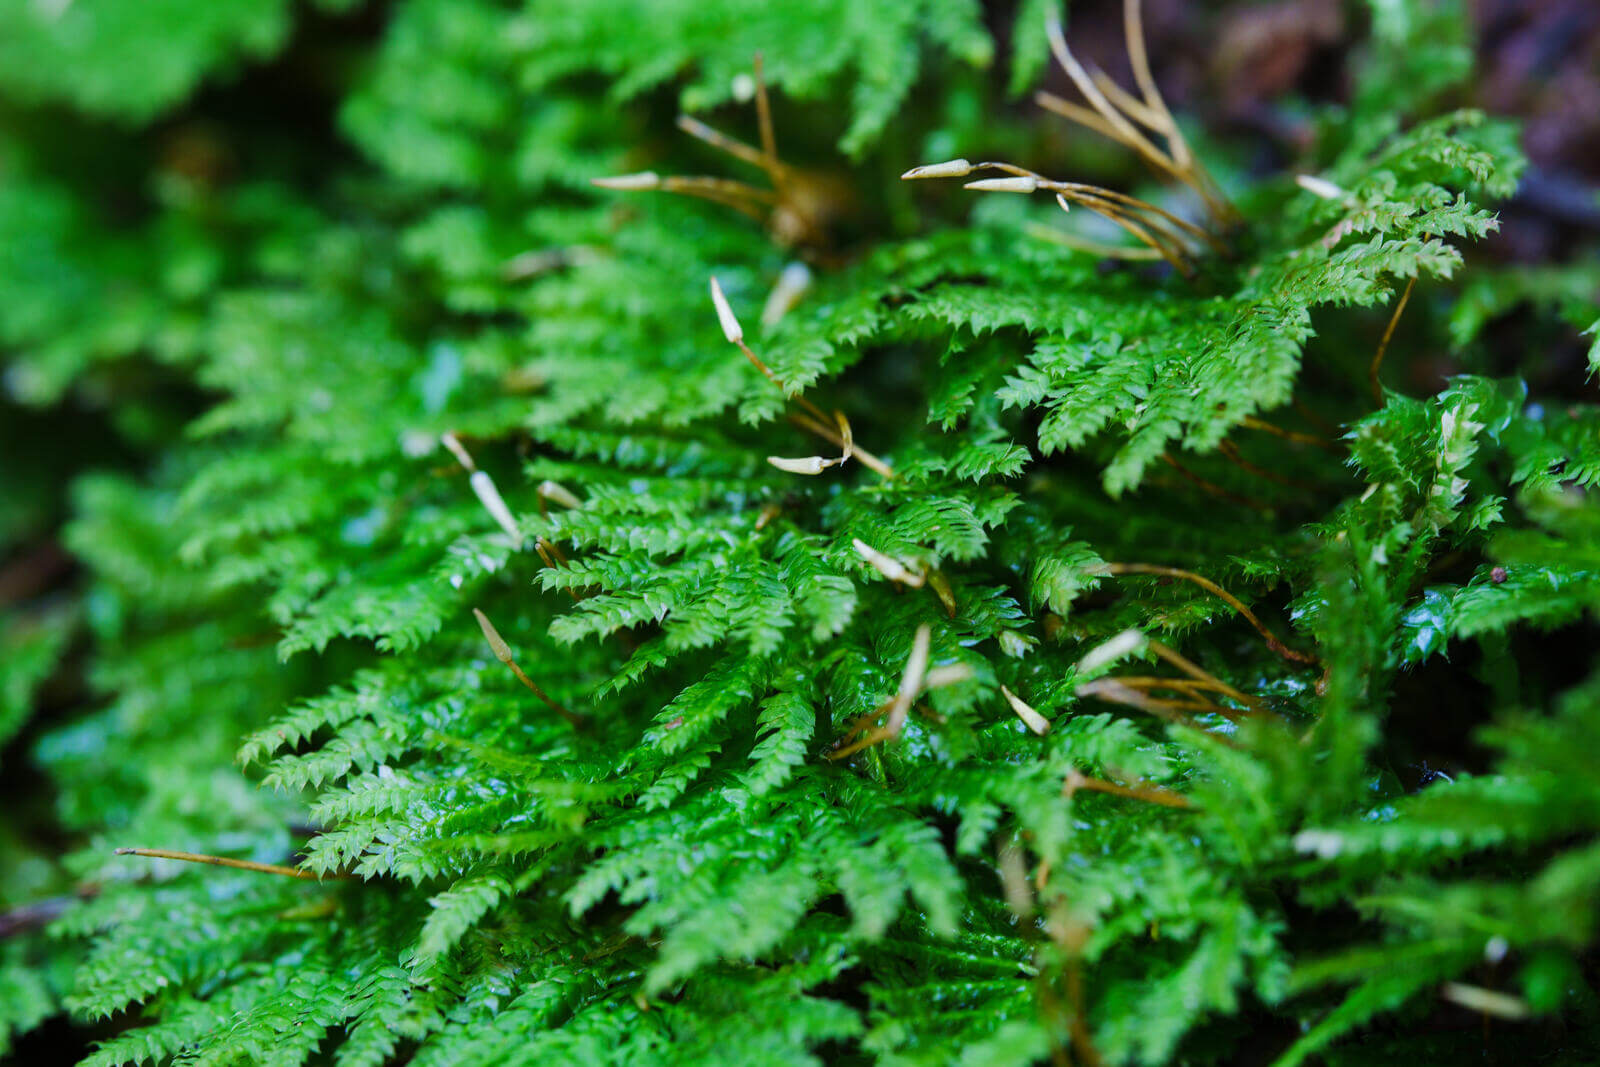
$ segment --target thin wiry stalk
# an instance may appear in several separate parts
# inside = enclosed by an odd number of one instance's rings
[[[1162,222],[1206,244],[1220,253],[1226,252],[1226,244],[1213,234],[1187,220],[1152,203],[1124,193],[1084,183],[1056,181],[1022,167],[1002,162],[987,161],[971,165],[972,171],[991,169],[1018,176],[1032,178],[1041,190],[1060,193],[1069,197],[1079,196],[1109,201],[1157,216]],[[1086,200],[1084,206],[1091,206]]]
[[[1087,109],[1047,93],[1035,97],[1042,106],[1130,148],[1150,166],[1194,190],[1217,221],[1232,223],[1239,217],[1190,149],[1159,91],[1149,65],[1139,0],[1126,0],[1124,7],[1124,28],[1129,59],[1142,100],[1128,93],[1101,72],[1091,72],[1072,54],[1059,20],[1051,18],[1046,25],[1051,52],[1091,106]],[[1165,151],[1139,130],[1142,125],[1166,141]]]
[[[1047,91],[1042,90],[1035,93],[1034,100],[1039,106],[1120,143],[1120,138],[1115,129],[1093,110],[1074,103]]]
[[[1374,399],[1380,407],[1384,406],[1385,400],[1379,376],[1385,355],[1400,318],[1407,305],[1417,278],[1413,276],[1408,282],[1396,307],[1392,314],[1369,369],[1369,380]]]
[[[1186,480],[1208,494],[1254,511],[1265,513],[1271,510],[1269,506],[1259,500],[1233,492],[1202,477],[1182,464],[1169,454],[1164,453],[1158,458]]]
[[[114,850],[116,855],[134,855],[152,858],[169,859],[199,864],[219,866],[305,880],[318,881],[325,877],[338,878],[349,877],[345,875],[321,875],[307,869],[235,859],[213,855],[166,849],[121,847]]]
[[[924,690],[950,684],[965,676],[950,672],[949,668],[928,670],[932,628],[923,623],[916,631],[896,695],[856,721],[836,743],[836,748],[828,754],[829,761],[837,761],[899,735],[918,697]],[[885,724],[875,727],[871,726],[880,716],[887,716]],[[854,738],[860,738],[847,745]]]
[[[1161,712],[1186,712],[1209,713],[1219,710],[1211,702],[1197,699],[1178,699],[1154,696],[1147,689],[1125,685],[1121,678],[1103,678],[1083,683],[1075,690],[1079,696],[1100,696],[1121,703],[1136,703],[1124,694],[1137,693],[1143,702],[1136,705],[1151,711],[1159,708]]]
[[[1049,241],[1099,258],[1135,261],[1150,261],[1164,258],[1158,249],[1147,247],[1131,247],[1112,245],[1084,238],[1070,232],[1041,224],[1029,224],[1025,229],[1029,234],[1042,240]]]
[[[783,163],[778,157],[770,97],[765,80],[762,56],[758,52],[754,58],[755,101],[760,141],[759,148],[727,134],[689,115],[680,115],[675,123],[682,132],[763,172],[772,185],[770,189],[735,180],[722,178],[661,176],[651,171],[590,179],[595,186],[620,191],[661,191],[684,195],[723,205],[762,223],[781,245],[817,245],[825,242],[823,224],[830,207],[818,203],[814,195],[823,183],[814,183],[808,175]]]
[[[973,164],[961,159],[916,167],[902,174],[903,181],[924,178],[964,177],[976,171],[996,171],[1013,177],[970,181],[965,187],[978,191],[1007,192],[1029,194],[1040,190],[1053,193],[1064,212],[1074,204],[1085,207],[1118,225],[1186,278],[1196,276],[1195,258],[1199,249],[1206,247],[1222,255],[1228,252],[1226,243],[1205,229],[1157,205],[1123,193],[1083,183],[1055,181],[1021,166],[999,161],[987,161]]]
[[[743,141],[726,134],[691,116],[681,114],[675,121],[680,130],[740,160],[766,171],[770,163],[761,151]]]
[[[1166,223],[1203,242],[1219,253],[1226,251],[1226,245],[1218,237],[1201,227],[1152,203],[1112,190],[1076,183],[1053,183],[1051,187],[1060,187],[1063,191],[1069,188],[1080,189],[1087,193],[1157,215]]]
[[[682,177],[670,176],[662,179],[662,188],[667,191],[696,195],[734,207],[740,207],[755,211],[776,203],[776,194],[740,181],[713,177]]]
[[[1220,210],[1218,220],[1231,224],[1239,220],[1238,212],[1227,199],[1198,158],[1191,151],[1157,86],[1149,64],[1142,19],[1142,0],[1125,0],[1124,11],[1125,37],[1132,71],[1148,108],[1160,116],[1161,125],[1157,127],[1167,139],[1170,153],[1175,164],[1192,175],[1197,183],[1209,191],[1209,196],[1197,188],[1212,210]]]
[[[1217,449],[1220,454],[1231,463],[1248,474],[1290,488],[1310,491],[1317,488],[1308,484],[1282,475],[1253,463],[1243,457],[1236,446],[1232,442],[1224,440],[1218,443]]]
[[[1194,679],[1180,679],[1151,676],[1117,676],[1116,681],[1133,689],[1145,692],[1170,691],[1182,694],[1185,699],[1196,702],[1196,710],[1219,714],[1227,718],[1236,720],[1246,714],[1211,700],[1205,693],[1222,691],[1214,684]]]
[[[1154,249],[1186,277],[1193,277],[1194,269],[1189,260],[1192,255],[1179,236],[1164,227],[1161,222],[1140,217],[1128,211],[1115,200],[1095,191],[1057,189],[1058,200],[1077,203],[1117,224],[1141,241]]]
[[[1142,21],[1142,0],[1126,0],[1124,7],[1124,22],[1125,38],[1132,72],[1147,105],[1162,120],[1161,131],[1167,137],[1174,161],[1187,168],[1192,158],[1189,149],[1157,86],[1149,64]]]
[[[1161,642],[1152,638],[1147,640],[1147,647],[1164,661],[1198,681],[1214,686],[1216,690],[1245,705],[1253,711],[1260,712],[1262,708],[1258,701],[1216,677]]]
[[[779,161],[769,96],[764,76],[764,58],[758,51],[754,58],[757,117],[764,161],[763,166],[780,195],[785,191],[785,169]]]
[[[1328,450],[1337,451],[1339,447],[1334,441],[1312,435],[1284,429],[1255,417],[1247,416],[1240,420],[1240,426],[1266,433],[1297,443],[1310,445]]]
[[[1078,196],[1073,199],[1120,226],[1155,252],[1186,278],[1192,278],[1195,272],[1180,244],[1176,244],[1168,235],[1165,240],[1151,231],[1160,229],[1145,223],[1137,222],[1114,206],[1096,198]]]
[[[1309,665],[1320,663],[1315,656],[1288,647],[1242,602],[1213,581],[1193,572],[1166,566],[1138,563],[1109,563],[1104,565],[1104,573],[1115,575],[1144,575],[1175,578],[1195,584],[1223,601],[1250,624],[1263,638],[1272,650],[1285,659]]]
[[[1062,796],[1070,798],[1079,788],[1148,802],[1163,806],[1184,809],[1192,808],[1192,804],[1186,796],[1173,790],[1150,783],[1124,785],[1085,775],[1075,769],[1067,774],[1063,783]]]
[[[714,276],[710,281],[712,299],[726,338],[739,349],[753,366],[787,398],[791,399],[806,412],[804,416],[788,415],[790,420],[844,449],[846,458],[853,457],[886,479],[894,478],[893,469],[873,454],[856,444],[841,413],[835,412],[836,419],[832,419],[803,395],[791,395],[784,381],[753,352],[744,339],[742,328]],[[842,426],[844,433],[829,423]]]
[[[1052,53],[1085,98],[1104,121],[1116,134],[1119,141],[1136,152],[1151,166],[1187,183],[1187,176],[1169,157],[1150,141],[1119,111],[1106,98],[1085,69],[1072,53],[1065,39],[1063,28],[1059,20],[1053,17],[1046,24],[1047,36]]]
[[[1188,706],[1183,702],[1160,700],[1138,690],[1120,684],[1116,679],[1102,678],[1080,685],[1077,690],[1080,695],[1134,708],[1152,715],[1170,724],[1198,728],[1185,712],[1199,710]],[[1228,736],[1207,731],[1207,737],[1225,746],[1237,749],[1241,745]]]
[[[1096,85],[1106,97],[1129,117],[1146,128],[1167,138],[1170,142],[1173,128],[1159,113],[1121,87],[1102,70],[1091,68],[1090,73]],[[1176,163],[1177,152],[1173,149],[1172,154]]]
[[[487,617],[481,610],[474,608],[473,612],[488,643],[497,659],[512,671],[515,677],[547,706],[575,728],[582,729],[587,725],[586,720],[549,696],[538,684],[528,677],[516,662],[510,648]]]

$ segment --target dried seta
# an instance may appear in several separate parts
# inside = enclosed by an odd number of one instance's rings
[[[1157,172],[1181,182],[1199,195],[1215,223],[1225,228],[1237,223],[1237,214],[1189,148],[1159,92],[1148,65],[1139,0],[1126,0],[1124,9],[1127,46],[1140,97],[1123,90],[1102,73],[1090,74],[1069,50],[1059,21],[1051,18],[1046,25],[1052,51],[1091,106],[1076,105],[1046,92],[1035,97],[1041,106],[1128,146]],[[981,171],[999,171],[1007,177],[982,178],[965,184],[973,191],[1027,194],[1042,190],[1052,193],[1063,212],[1078,204],[1112,221],[1137,240],[1143,248],[1124,248],[1064,240],[1060,243],[1099,255],[1127,259],[1163,258],[1185,277],[1195,276],[1197,258],[1207,249],[1226,255],[1229,247],[1216,234],[1148,201],[1085,183],[1055,181],[1013,164],[956,159],[912,168],[901,175],[904,180],[962,177]],[[1142,129],[1166,142],[1164,148],[1156,144]]]
[[[473,613],[485,638],[497,660],[510,669],[518,680],[531,691],[547,706],[574,727],[581,729],[586,725],[586,720],[552,698],[535,682],[525,674],[515,661],[511,648],[483,612],[475,607]]]
[[[1050,730],[1050,721],[1030,705],[1017,696],[1008,687],[1001,685],[1001,692],[1018,718],[1036,735],[1042,736]]]
[[[477,468],[475,463],[453,433],[447,432],[441,435],[441,441],[469,473],[469,484],[480,502],[517,548],[521,547],[524,537],[517,521],[492,479],[487,473]]]
[[[926,623],[919,625],[914,635],[911,649],[895,696],[858,721],[837,743],[838,747],[827,757],[835,762],[883,741],[898,736],[918,695],[927,690],[954,684],[970,679],[973,672],[964,664],[953,664],[929,669],[931,629]],[[881,716],[887,716],[883,726],[870,726]]]
[[[790,473],[817,476],[830,467],[841,465],[842,459],[827,460],[820,456],[813,456],[797,458],[787,458],[775,456],[767,456],[767,462],[777,469]]]
[[[836,411],[831,418],[804,396],[795,395],[791,398],[803,411],[788,415],[790,421],[840,447],[844,451],[838,461],[823,461],[818,457],[790,460],[769,456],[769,462],[783,470],[803,474],[817,474],[828,466],[839,465],[853,457],[886,479],[894,477],[892,469],[878,457],[856,445],[849,423],[842,413]],[[716,277],[710,277],[710,293],[724,337],[739,349],[753,366],[786,396],[790,396],[788,386],[752,350],[744,340],[744,332]],[[824,466],[816,466],[812,460],[820,461]]]
[[[887,579],[914,588],[920,588],[925,582],[923,574],[908,567],[900,561],[875,549],[858,538],[852,538],[852,545],[861,557]]]
[[[651,171],[591,178],[593,186],[618,191],[661,191],[693,197],[722,205],[764,223],[774,240],[785,247],[800,246],[816,249],[825,246],[830,225],[853,206],[854,196],[846,183],[784,164],[778,156],[769,95],[764,77],[762,59],[759,54],[754,58],[754,77],[741,76],[735,87],[735,96],[755,97],[760,143],[758,148],[725,134],[691,116],[680,115],[676,123],[681,131],[763,172],[772,187],[764,188],[739,180],[705,176],[664,176]],[[748,86],[748,96],[739,91]]]

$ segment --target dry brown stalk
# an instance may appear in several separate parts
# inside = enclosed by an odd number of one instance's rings
[[[1338,451],[1340,446],[1334,441],[1313,435],[1287,430],[1252,416],[1246,416],[1238,421],[1241,426],[1273,435],[1292,442],[1309,445],[1332,451]],[[1297,403],[1297,408],[1301,406]]]
[[[1124,785],[1097,778],[1086,776],[1074,769],[1066,777],[1063,783],[1062,795],[1069,798],[1079,789],[1090,790],[1173,808],[1188,809],[1192,807],[1192,803],[1186,796],[1173,790],[1150,783]]]
[[[580,729],[586,727],[586,720],[552,698],[535,682],[525,674],[515,661],[510,648],[487,617],[481,610],[474,608],[473,613],[495,657],[512,671],[516,678],[548,707],[574,727]]]
[[[176,860],[200,864],[211,865],[313,881],[319,881],[325,878],[346,878],[351,876],[344,874],[321,875],[301,868],[250,861],[170,849],[121,847],[114,850],[116,855],[136,855],[145,857]]]
[[[789,414],[789,420],[844,449],[842,458],[832,465],[838,465],[853,457],[886,479],[894,478],[892,468],[876,456],[855,443],[848,421],[842,413],[837,411],[831,417],[802,395],[791,395],[787,385],[752,350],[745,340],[742,327],[716,278],[710,278],[710,292],[719,321],[728,342],[738,347],[752,365],[786,397],[791,399],[804,410],[802,415]]]
[[[618,191],[660,191],[693,197],[726,206],[763,223],[776,241],[784,246],[803,245],[815,251],[825,245],[830,221],[847,212],[854,197],[848,185],[823,175],[797,170],[778,159],[770,100],[761,55],[754,56],[755,101],[761,146],[757,148],[726,134],[689,115],[678,116],[677,127],[685,133],[763,172],[771,185],[771,189],[732,179],[702,176],[688,177],[659,175],[652,171],[593,178],[592,185]]]
[[[1104,565],[1104,573],[1115,575],[1146,575],[1175,578],[1193,583],[1220,599],[1248,622],[1263,638],[1272,650],[1287,660],[1316,666],[1320,661],[1314,656],[1288,647],[1244,604],[1216,583],[1198,574],[1177,568],[1141,563],[1110,563]]]
[[[1416,280],[1414,275],[1408,282],[1390,318],[1377,350],[1369,368],[1369,382],[1376,403],[1381,407],[1386,403],[1379,376],[1382,364],[1394,332],[1411,296]]]
[[[1263,710],[1258,701],[1232,686],[1227,684],[1161,642],[1152,638],[1147,640],[1147,647],[1160,658],[1187,674],[1197,681],[1205,684],[1245,705],[1255,712]]]
[[[1164,453],[1158,458],[1183,478],[1208,494],[1249,509],[1264,513],[1272,510],[1268,505],[1251,497],[1236,493],[1205,479],[1182,464],[1169,454]]]
[[[898,737],[917,697],[924,691],[955,683],[970,677],[970,671],[960,664],[928,669],[932,629],[926,624],[921,624],[916,631],[896,695],[869,713],[860,717],[836,743],[837,747],[827,755],[830,760],[837,761],[884,741]],[[874,726],[878,719],[887,715],[884,725]],[[929,718],[938,718],[929,712]]]

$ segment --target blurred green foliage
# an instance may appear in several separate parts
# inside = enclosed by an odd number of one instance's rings
[[[1052,242],[1054,205],[897,181],[904,168],[946,157],[1007,158],[1071,179],[1058,120],[1011,101],[1045,72],[1044,3],[1005,16],[971,2],[404,0],[393,5],[0,0],[0,731],[7,800],[0,833],[0,1052],[55,1017],[82,1027],[89,1063],[1031,1063],[1451,1062],[1496,1046],[1527,1062],[1578,1062],[1598,1040],[1594,902],[1600,890],[1600,679],[1591,648],[1600,589],[1600,408],[1493,374],[1487,328],[1525,320],[1529,338],[1569,337],[1595,320],[1593,263],[1498,268],[1469,259],[1521,170],[1511,126],[1447,104],[1472,67],[1463,14],[1454,3],[1372,2],[1352,100],[1317,113],[1319,136],[1294,168],[1336,186],[1326,198],[1197,137],[1245,222],[1194,281]],[[762,52],[783,159],[814,177],[825,234],[795,247],[716,203],[590,186],[625,169],[749,178],[754,172],[672,127],[679,107],[755,143],[750,70]],[[894,466],[885,480],[856,458],[808,479],[765,460],[839,452],[786,419],[804,395]],[[1369,391],[1369,365],[1400,293],[1417,282],[1382,372],[1443,351],[1461,372],[1423,397]],[[321,882],[112,853],[133,845],[300,866]],[[725,340],[706,290],[715,275],[779,390]],[[768,294],[799,257],[814,279],[790,312],[758,326]],[[1110,179],[1179,213],[1195,205],[1137,174],[1131,154]],[[546,702],[497,662],[472,610],[490,619]],[[896,717],[899,735],[843,756],[856,727]],[[925,640],[929,688],[895,696]],[[1013,699],[1050,720],[1031,732]]]

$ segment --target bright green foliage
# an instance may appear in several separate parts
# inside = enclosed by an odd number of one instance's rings
[[[1400,290],[1417,282],[1382,378],[1432,344],[1481,367],[1484,327],[1521,303],[1560,313],[1551,335],[1593,322],[1593,265],[1491,273],[1469,259],[1519,175],[1514,129],[1469,110],[1428,117],[1469,66],[1451,4],[1375,2],[1362,91],[1298,167],[1343,191],[1322,199],[1281,174],[1226,182],[1246,222],[1193,283],[1149,266],[1102,263],[1040,237],[1054,206],[895,181],[905,167],[956,154],[1039,165],[1038,118],[992,120],[1041,69],[1045,4],[1023,3],[1014,56],[993,64],[992,19],[973,2],[574,4],[403,0],[350,65],[329,59],[322,143],[287,119],[235,130],[185,94],[285,45],[294,5],[58,3],[0,5],[0,314],[7,392],[0,545],[19,553],[60,521],[83,574],[71,598],[0,605],[0,736],[50,791],[0,830],[4,906],[83,892],[0,936],[0,1046],[57,1012],[105,1025],[88,1063],[1031,1063],[1062,1053],[1109,1063],[1364,1062],[1477,1055],[1480,1021],[1448,998],[1497,990],[1495,1040],[1569,1051],[1600,1041],[1593,902],[1600,893],[1600,673],[1590,651],[1600,596],[1600,408],[1481,374],[1373,403],[1368,366]],[[735,83],[762,51],[785,160],[842,179],[835,245],[796,251],[716,204],[591,188],[587,179],[628,169],[748,176],[669,124],[680,104],[753,142],[756,124]],[[856,441],[894,466],[886,479],[855,458],[807,478],[765,460],[840,452],[787,420],[800,398],[847,416]],[[168,113],[193,122],[186,156],[143,127],[108,135],[117,173],[65,143],[101,115],[137,123]],[[844,754],[894,698],[924,627],[931,673],[895,737]],[[303,868],[321,882],[111,853],[117,845],[180,849]],[[805,253],[816,278],[791,312],[762,328],[759,311],[787,262]],[[706,288],[715,275],[781,391],[725,341]],[[31,466],[10,449],[70,415],[101,427]],[[543,699],[495,659],[472,610],[489,618]],[[63,713],[40,694],[75,672],[88,686]],[[82,112],[54,129],[29,110],[48,102]],[[481,500],[490,484],[505,498],[514,533]],[[103,199],[113,183],[138,202],[121,217]],[[1033,733],[1007,693],[1050,721]],[[1225,588],[1260,625],[1183,571]],[[61,58],[18,66],[7,48]]]
[[[148,119],[186,95],[213,69],[231,67],[239,58],[268,56],[282,45],[291,25],[286,0],[194,7],[179,0],[152,0],[148,3],[124,4],[109,0],[7,0],[0,12],[6,29],[0,49],[0,82],[8,96],[26,103],[69,103],[93,114],[138,120]]]
[[[736,75],[748,73],[752,54],[762,53],[771,84],[797,99],[812,99],[827,93],[849,101],[851,123],[843,130],[840,148],[855,157],[874,141],[905,100],[921,70],[925,52],[946,53],[976,68],[989,64],[993,47],[981,24],[981,12],[975,0],[823,0],[799,9],[769,0],[753,3],[730,0],[631,0],[609,6],[607,19],[558,0],[534,0],[523,14],[528,46],[521,69],[535,86],[579,73],[597,72],[614,81],[609,98],[622,101],[685,72],[694,73],[683,93],[682,105],[695,111],[727,101]],[[616,22],[631,24],[634,33],[615,33]]]

